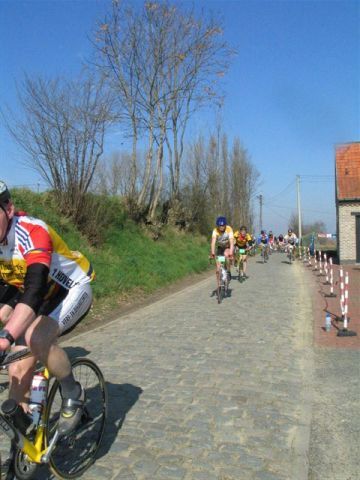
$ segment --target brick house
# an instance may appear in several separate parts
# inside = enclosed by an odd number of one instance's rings
[[[360,263],[360,142],[352,142],[354,143],[343,144],[336,147],[336,164],[335,168],[336,192],[337,235],[337,244],[339,260],[341,264],[348,263]]]

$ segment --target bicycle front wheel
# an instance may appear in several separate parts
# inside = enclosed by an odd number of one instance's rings
[[[224,290],[223,282],[221,281],[217,288],[217,297],[218,303],[219,305],[222,301],[223,297],[223,288]]]
[[[50,458],[50,468],[57,477],[64,479],[71,479],[78,478],[96,461],[96,454],[100,446],[104,431],[107,414],[107,392],[104,378],[98,366],[91,359],[79,358],[72,361],[72,368],[75,379],[81,384],[85,391],[85,402],[83,414],[80,423],[73,432],[59,439]],[[53,385],[48,398],[46,430],[46,439],[48,445],[56,430],[60,414],[62,400],[59,389],[59,384],[57,380]]]

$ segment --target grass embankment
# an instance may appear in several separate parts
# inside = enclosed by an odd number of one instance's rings
[[[13,197],[18,210],[23,209],[30,215],[40,218],[45,221],[61,235],[71,249],[78,250],[87,256],[92,263],[96,273],[96,279],[93,284],[94,298],[94,314],[99,307],[104,314],[104,307],[115,308],[123,299],[127,299],[133,294],[143,296],[186,276],[192,273],[199,273],[207,269],[208,261],[209,241],[203,237],[164,227],[158,240],[154,241],[146,229],[128,220],[118,204],[119,211],[112,216],[117,220],[108,225],[104,234],[104,243],[98,247],[91,246],[89,241],[77,230],[70,220],[58,214],[51,198],[48,194],[38,194],[28,191],[22,190],[13,192]]]

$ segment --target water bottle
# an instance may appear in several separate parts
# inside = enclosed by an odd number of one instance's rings
[[[29,432],[29,428],[32,422],[28,415],[24,411],[21,406],[17,404],[17,402],[13,399],[8,399],[3,402],[1,406],[2,413],[8,417],[12,419],[13,424],[24,436]]]
[[[36,372],[33,377],[31,387],[30,396],[29,409],[31,413],[33,424],[38,425],[42,411],[43,406],[45,402],[47,394],[47,379],[42,372]]]
[[[329,332],[331,328],[331,317],[329,313],[326,314],[325,323],[325,328],[326,332]]]

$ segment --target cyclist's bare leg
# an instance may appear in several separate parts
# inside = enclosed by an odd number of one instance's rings
[[[228,248],[224,250],[224,255],[226,259],[225,265],[228,272],[231,272],[231,264],[230,253],[230,249]]]
[[[71,365],[68,357],[64,350],[55,343],[60,333],[58,325],[56,321],[49,317],[43,316],[39,316],[27,330],[25,336],[26,343],[30,348],[35,357],[41,361],[47,367],[51,374],[60,380],[71,373]]]
[[[32,379],[34,368],[37,360],[40,360],[56,378],[60,379],[71,373],[71,368],[69,360],[65,352],[55,344],[59,331],[57,323],[49,317],[39,316],[28,329],[25,335],[25,342],[30,348],[34,356],[15,363],[9,366],[9,377],[10,383],[9,398],[12,398],[23,405],[26,410],[27,400]],[[25,346],[14,346],[13,350],[20,350]]]
[[[17,403],[22,404],[23,408],[27,411],[27,404],[26,400],[31,383],[33,370],[37,360],[31,357],[26,359],[10,364],[8,368],[10,386],[9,387],[9,398],[14,399]],[[0,313],[0,321],[5,325],[10,318],[14,310],[13,308],[6,304],[1,306]],[[25,346],[13,346],[10,350],[15,351],[22,350]]]
[[[243,255],[242,258],[242,272],[245,276],[246,275],[247,265],[247,255]]]
[[[29,391],[36,362],[35,357],[30,357],[23,360],[21,360],[9,365],[8,371],[9,375],[9,381],[10,385],[9,390],[9,398],[14,399],[17,403],[22,405],[23,409],[27,412],[28,408]],[[24,346],[14,346],[11,351],[18,351],[24,348]]]
[[[36,360],[40,360],[56,378],[60,381],[71,374],[71,365],[67,355],[63,349],[56,345],[56,340],[59,334],[58,324],[53,319],[43,316],[39,316],[26,331],[25,338],[25,342],[30,348],[34,356],[15,363],[9,366],[10,390],[9,397],[24,405],[26,410],[27,400]],[[17,346],[16,351],[24,347]]]

